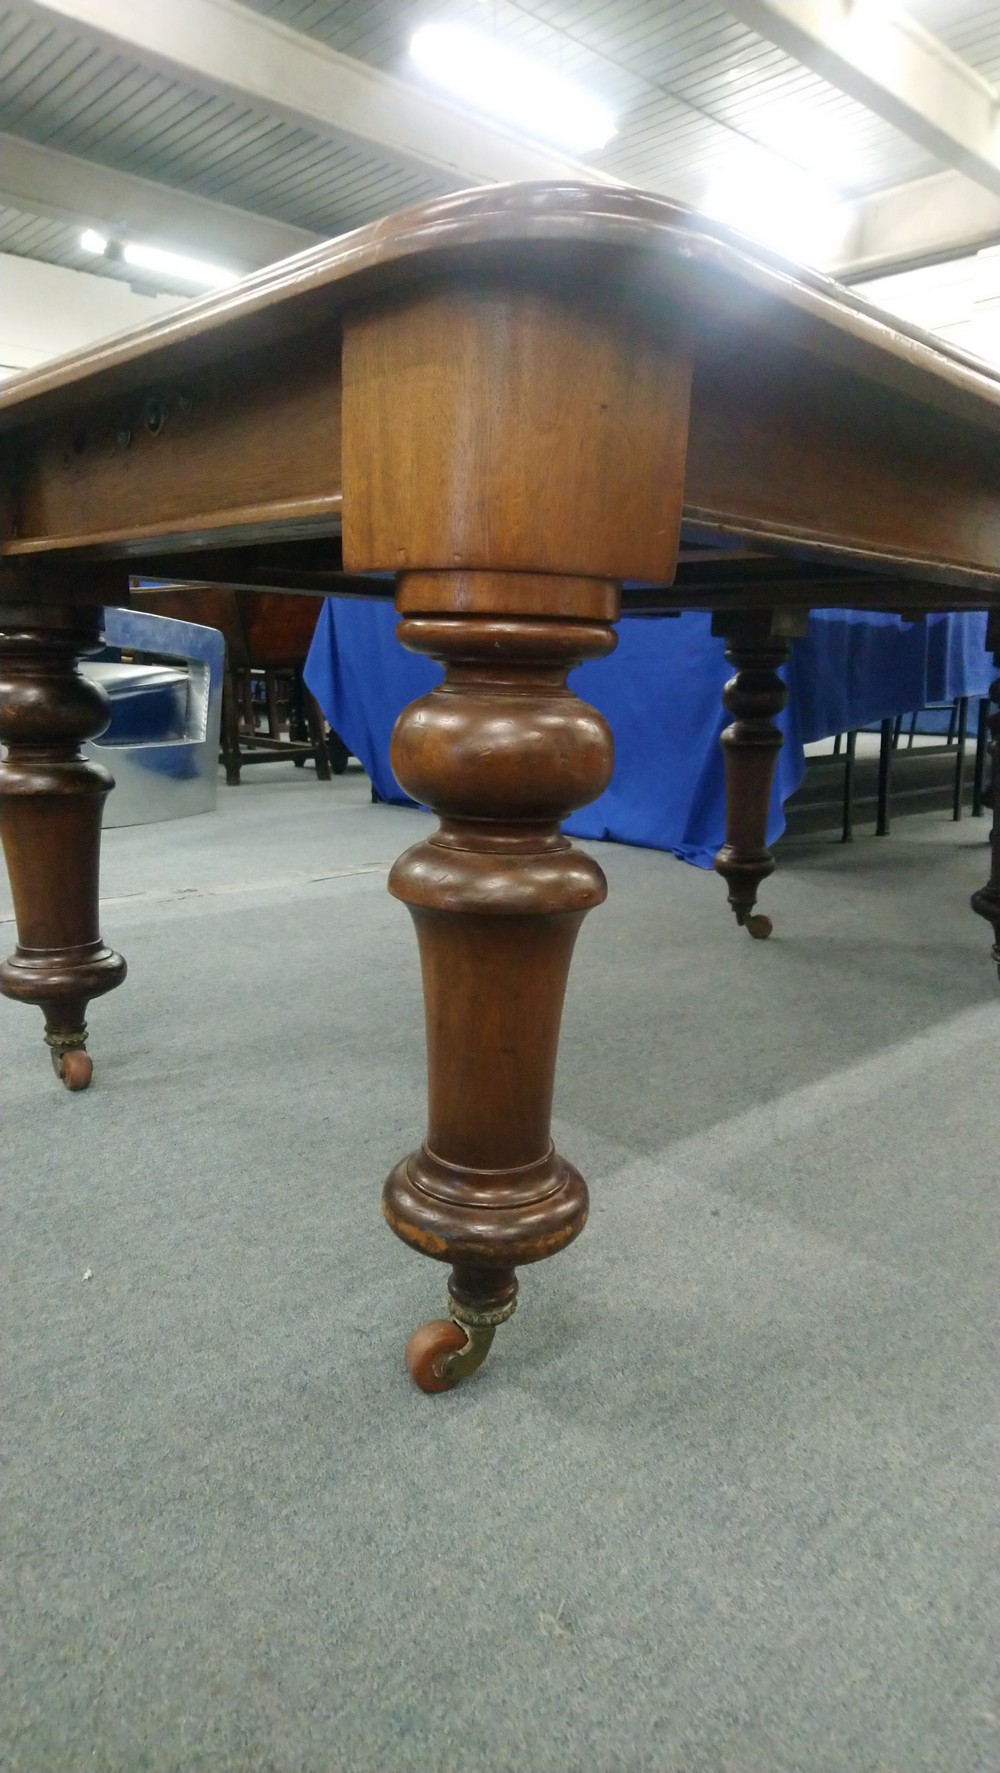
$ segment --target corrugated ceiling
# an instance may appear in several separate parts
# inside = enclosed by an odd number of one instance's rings
[[[936,171],[939,163],[891,127],[738,23],[724,6],[698,0],[517,0],[441,0],[436,6],[420,0],[302,4],[302,0],[245,0],[254,10],[320,39],[330,47],[405,78],[412,78],[407,45],[414,29],[430,17],[460,20],[534,55],[579,80],[608,103],[619,118],[619,135],[607,151],[585,158],[616,176],[637,184],[654,177],[680,198],[695,200],[702,194],[707,167],[724,164],[752,143],[830,181],[847,194],[867,192]]]
[[[8,207],[0,206],[0,252],[35,258],[79,268],[84,256],[78,245],[78,230],[69,230],[65,224],[26,214]]]
[[[65,32],[48,29],[15,8],[0,10],[0,129],[58,149],[324,233],[336,233],[451,187],[433,174],[393,167],[376,154],[327,142],[260,111],[195,91],[104,50],[91,48]]]
[[[1000,85],[1000,0],[923,0],[909,0],[907,10],[958,55],[994,84]]]
[[[885,123],[737,23],[725,7],[700,0],[367,0],[243,0],[253,9],[402,78],[413,78],[406,47],[413,29],[430,17],[464,19],[574,76],[607,101],[619,119],[619,135],[592,164],[635,184],[651,183],[693,203],[703,197],[713,175],[761,148],[824,179],[846,195],[863,194],[939,171],[939,162]],[[324,234],[333,234],[454,187],[458,179],[392,164],[376,151],[332,143],[255,108],[195,90],[40,22],[16,6],[0,7],[0,130]],[[1000,78],[1000,0],[913,0],[912,12],[990,77]],[[67,263],[80,262],[72,228],[10,214],[0,217],[0,249]]]

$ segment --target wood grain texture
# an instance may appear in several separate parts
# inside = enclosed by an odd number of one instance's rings
[[[672,501],[683,452],[680,419],[688,350],[697,359],[684,502],[687,522],[858,567],[883,566],[981,591],[1000,581],[995,439],[1000,435],[1000,378],[985,366],[682,208],[634,191],[539,185],[459,193],[325,245],[132,333],[26,375],[0,388],[0,429],[7,437],[4,475],[23,489],[1,514],[4,552],[120,553],[148,572],[172,549],[337,533],[342,480],[335,463],[336,343],[344,316],[354,340],[347,523],[359,540],[354,560],[450,571],[456,565],[664,581],[671,567],[661,508]],[[420,501],[413,492],[418,461],[434,474],[438,523],[402,536]],[[132,439],[121,461],[90,444],[124,413]],[[156,438],[138,442],[133,419],[164,394],[170,411]],[[552,508],[554,437],[574,470],[562,514]],[[198,410],[216,387],[230,390],[213,419]],[[364,418],[366,378],[379,410]]]
[[[321,780],[332,779],[321,713],[303,683],[302,671],[315,630],[319,607],[314,597],[182,584],[139,588],[132,595],[133,606],[152,613],[217,629],[226,641],[222,715],[221,748],[228,786],[238,785],[244,763],[294,761],[299,768],[308,757]],[[248,673],[263,671],[268,718],[266,735],[259,733]],[[246,701],[246,719],[239,715]]]
[[[987,586],[1000,571],[1000,448],[990,432],[973,431],[894,392],[878,391],[795,349],[776,349],[765,339],[750,357],[721,341],[712,358],[700,357],[695,368],[685,488],[685,514],[711,528],[767,542],[797,542],[847,559],[893,561],[911,578],[953,568]]]
[[[759,939],[771,935],[771,920],[754,913],[759,886],[774,871],[775,859],[765,840],[776,764],[784,738],[775,720],[787,701],[787,687],[777,673],[789,657],[791,641],[806,632],[806,612],[767,609],[714,615],[711,631],[726,638],[726,657],[735,672],[723,689],[723,705],[733,719],[720,736],[726,775],[726,837],[713,865],[727,884],[729,902],[738,923]]]
[[[171,556],[190,551],[195,557],[203,550],[224,550],[229,543],[241,549],[283,538],[291,545],[320,536],[332,538],[339,529],[342,500],[339,492],[197,511],[186,520],[180,517],[87,532],[71,532],[9,540],[3,550],[4,564],[62,560],[72,567],[81,564],[100,566],[116,561],[124,562],[133,574],[149,576],[178,576],[179,568],[168,569]],[[265,577],[259,588],[282,590]]]
[[[685,206],[627,187],[532,183],[480,188],[437,199],[306,251],[146,325],[20,376],[0,390],[0,430],[21,423],[20,408],[38,414],[78,408],[80,387],[118,393],[148,377],[202,368],[253,345],[265,350],[372,298],[436,277],[503,276],[534,266],[543,276],[569,273],[581,291],[589,285],[616,288],[623,299],[641,299],[651,314],[684,303],[705,329],[751,340],[768,332],[877,385],[910,393],[925,404],[1000,432],[1000,376],[980,361],[886,313],[820,274],[803,268]]]
[[[510,287],[434,289],[374,305],[344,322],[344,563],[347,570],[483,570],[599,577],[670,578],[674,572],[682,501],[690,355],[678,325],[655,328],[624,308],[586,290],[556,287],[543,291],[514,284]]]
[[[550,1119],[560,1020],[571,955],[584,914],[606,896],[601,868],[559,832],[560,819],[598,794],[611,776],[611,740],[605,721],[566,687],[571,666],[611,651],[615,638],[608,622],[456,615],[404,618],[399,632],[405,646],[444,662],[445,682],[403,712],[393,737],[393,770],[407,791],[439,813],[439,831],[401,856],[390,874],[390,890],[408,905],[416,924],[424,983],[429,1073],[428,1133],[421,1148],[393,1170],[384,1189],[385,1214],[397,1236],[452,1267],[452,1300],[459,1296],[467,1323],[512,1307],[515,1266],[544,1259],[577,1236],[587,1217],[587,1190],[580,1175],[551,1145]],[[493,599],[506,601],[497,573]]]
[[[213,627],[223,633],[232,664],[254,668],[302,665],[308,652],[319,616],[319,605],[314,597],[181,584],[142,588],[133,592],[133,606],[175,619]]]
[[[328,528],[339,514],[340,472],[339,341],[335,332],[324,340],[305,339],[248,359],[244,354],[206,373],[156,382],[111,402],[83,402],[73,414],[34,426],[11,460],[8,557],[64,546],[81,547],[126,541],[131,537],[185,533],[203,535],[262,525],[269,537],[314,515],[317,500]]]
[[[104,801],[114,782],[108,770],[84,757],[80,744],[103,731],[111,714],[105,693],[77,670],[78,659],[98,650],[102,639],[96,613],[64,607],[18,609],[10,605],[0,623],[0,742],[7,752],[0,760],[0,832],[10,880],[17,928],[17,949],[0,967],[0,992],[19,1001],[41,1006],[45,1019],[46,1040],[58,1062],[67,1053],[82,1055],[86,1037],[87,1002],[122,983],[126,962],[104,944],[99,931],[98,902],[100,833]]]

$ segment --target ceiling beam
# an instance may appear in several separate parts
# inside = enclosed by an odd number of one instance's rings
[[[241,270],[254,270],[316,243],[319,235],[33,143],[12,135],[0,134],[0,203],[33,215],[139,238],[151,238],[158,245],[191,253],[201,252]]]
[[[729,10],[745,25],[904,133],[946,164],[1000,195],[1000,95],[983,77],[901,9],[884,0],[729,0]]]
[[[582,180],[592,183],[620,183],[593,168],[444,101],[414,83],[400,80],[231,0],[170,0],[169,6],[133,0],[22,0],[22,10],[195,88],[254,105],[318,136],[367,148],[402,165],[439,172],[456,185],[531,179]]]
[[[849,239],[830,270],[838,277],[860,277],[966,254],[1000,242],[1000,197],[954,171],[949,170],[874,194],[856,205],[856,219]]]
[[[483,122],[410,85],[336,52],[230,0],[171,0],[170,8],[127,0],[20,0],[34,14],[203,90],[239,97],[329,139],[350,139],[403,163],[435,167],[460,184],[512,178],[560,177],[596,182],[601,176],[592,168]],[[315,243],[315,234],[159,183],[121,172],[10,136],[0,136],[0,200],[31,213],[104,229],[116,226],[250,269]],[[858,276],[961,253],[1000,240],[1000,177],[995,191],[952,170],[857,201],[855,227],[831,268],[835,275]],[[748,15],[827,11],[827,6],[796,0],[734,0],[730,10]],[[872,10],[872,0],[855,0],[852,18]],[[972,72],[951,56],[949,61],[986,89]],[[842,0],[832,0],[839,19],[845,18]]]
[[[321,236],[160,183],[140,178],[0,132],[0,204],[76,226],[154,238],[157,244],[180,251],[210,255],[240,270],[255,269],[316,243]],[[827,268],[836,276],[860,276],[950,256],[1000,242],[1000,198],[951,170],[870,195],[854,204],[856,218],[847,241]]]

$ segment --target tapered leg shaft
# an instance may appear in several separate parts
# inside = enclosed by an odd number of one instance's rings
[[[35,606],[8,610],[0,616],[0,738],[7,752],[0,764],[0,828],[13,896],[18,938],[16,950],[0,967],[0,990],[10,997],[42,1008],[46,1035],[56,1069],[70,1088],[87,1087],[91,1066],[85,1051],[87,1002],[119,985],[127,972],[123,958],[106,947],[98,930],[99,839],[104,800],[114,781],[108,772],[82,755],[81,742],[102,732],[110,716],[104,692],[77,672],[77,660],[100,647],[97,612],[71,608]]]
[[[406,618],[399,629],[403,643],[446,664],[445,683],[402,713],[391,752],[396,775],[408,792],[440,813],[440,830],[401,857],[390,875],[390,890],[411,909],[418,935],[425,995],[429,1078],[429,1127],[422,1148],[395,1168],[384,1189],[384,1211],[393,1230],[412,1246],[451,1265],[449,1310],[469,1342],[437,1350],[456,1376],[469,1369],[476,1337],[484,1355],[495,1327],[515,1309],[517,1267],[555,1253],[579,1233],[587,1216],[587,1191],[581,1175],[552,1148],[550,1121],[559,1027],[570,960],[583,916],[606,897],[600,867],[560,833],[559,819],[600,792],[610,778],[611,739],[603,719],[565,687],[566,674],[579,660],[611,651],[615,638],[608,622],[439,616]]]
[[[993,820],[991,835],[992,866],[989,883],[971,897],[972,908],[992,925],[994,940],[992,954],[1000,973],[1000,674],[991,684],[989,695],[991,707],[987,722],[989,733],[990,785],[983,798],[992,810]],[[992,610],[990,616],[987,638],[987,644],[1000,673],[1000,611]]]
[[[736,672],[724,687],[723,704],[734,719],[721,735],[726,777],[726,839],[713,864],[725,881],[736,920],[758,939],[771,935],[771,919],[753,913],[759,886],[774,871],[775,859],[766,842],[767,821],[777,757],[784,738],[774,719],[786,705],[787,689],[777,672],[789,656],[791,638],[805,631],[803,614],[765,610],[713,617],[713,632],[727,638],[726,657]]]

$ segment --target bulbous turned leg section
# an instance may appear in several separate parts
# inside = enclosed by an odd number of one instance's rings
[[[403,643],[443,661],[446,682],[401,715],[393,740],[393,769],[407,793],[438,811],[441,829],[401,857],[390,874],[390,890],[410,907],[418,936],[425,996],[429,1082],[429,1129],[422,1148],[394,1168],[383,1191],[383,1211],[394,1232],[414,1248],[451,1266],[448,1319],[423,1326],[407,1344],[407,1367],[424,1390],[448,1390],[483,1363],[497,1328],[513,1314],[517,1292],[516,1268],[556,1253],[582,1231],[588,1211],[587,1185],[551,1143],[550,1118],[561,1011],[572,951],[584,914],[607,894],[602,870],[560,833],[558,820],[599,793],[610,777],[611,745],[605,722],[566,688],[566,673],[584,657],[607,653],[615,643],[609,622],[417,614],[400,624]],[[399,599],[404,614],[417,591],[403,579]],[[608,587],[609,616],[617,605]]]
[[[997,788],[1000,783],[1000,675],[990,685],[989,697],[991,709],[987,722],[990,738],[988,749],[990,758],[990,784],[983,797],[992,810],[993,822],[991,833],[991,873],[989,882],[971,897],[972,909],[991,924],[994,938],[991,954],[1000,974],[1000,793]],[[990,613],[986,647],[992,651],[995,664],[1000,670],[1000,611],[994,610]]]
[[[0,991],[14,999],[41,1007],[45,1020],[45,1037],[56,1073],[70,1091],[88,1088],[92,1073],[85,1018],[88,1001],[118,986],[127,973],[124,960],[103,943],[98,926],[99,847],[103,803],[114,781],[108,772],[82,755],[80,744],[104,730],[110,716],[106,695],[77,671],[77,659],[100,648],[98,612],[60,606],[7,609],[0,617],[0,738],[7,752],[0,764],[0,830],[13,893],[18,939],[14,953],[0,965]]]
[[[726,792],[726,840],[714,859],[714,867],[727,883],[728,899],[738,922],[754,939],[767,939],[774,925],[766,915],[754,912],[759,886],[775,869],[775,859],[766,842],[767,822],[777,757],[784,740],[774,718],[785,706],[788,690],[776,672],[788,660],[791,638],[805,631],[805,617],[798,612],[765,610],[714,616],[712,632],[726,636],[726,657],[736,670],[723,691],[723,705],[734,718],[720,736],[725,762]]]

